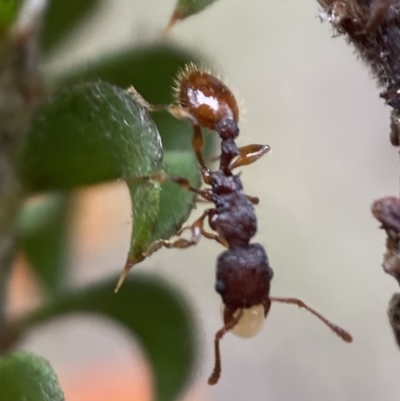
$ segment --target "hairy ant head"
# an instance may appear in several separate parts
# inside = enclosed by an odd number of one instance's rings
[[[218,123],[224,119],[229,119],[237,122],[239,118],[239,109],[235,97],[229,88],[219,79],[210,73],[199,69],[193,65],[189,65],[178,75],[176,92],[179,104],[189,112],[197,121],[199,125],[206,128],[215,129]]]

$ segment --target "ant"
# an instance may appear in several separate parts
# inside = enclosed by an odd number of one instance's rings
[[[185,230],[191,230],[191,239],[178,238],[174,241],[160,240],[152,244],[144,256],[148,256],[162,246],[169,248],[185,248],[197,244],[202,236],[215,240],[227,248],[217,259],[216,280],[215,288],[222,298],[224,306],[223,315],[224,326],[215,334],[215,363],[213,371],[207,382],[211,385],[217,384],[221,374],[220,340],[229,330],[240,337],[252,337],[258,333],[269,311],[272,302],[294,304],[307,310],[319,319],[346,342],[352,342],[352,337],[348,332],[337,326],[300,300],[295,298],[270,297],[270,284],[273,274],[264,247],[260,244],[249,242],[257,230],[257,220],[253,204],[258,204],[258,198],[244,194],[241,176],[232,172],[235,168],[251,164],[269,151],[270,146],[253,144],[239,148],[235,142],[239,134],[239,110],[234,96],[228,87],[219,79],[210,73],[189,65],[180,75],[177,86],[178,104],[163,106],[150,105],[131,87],[130,92],[145,107],[151,111],[167,110],[176,117],[188,119],[193,126],[192,144],[200,166],[203,181],[210,188],[200,189],[193,188],[187,179],[160,173],[144,178],[161,182],[169,180],[196,194],[201,198],[214,204],[213,208],[206,209],[203,213],[192,225],[184,227],[177,233],[178,237]],[[201,128],[208,128],[216,131],[221,140],[221,151],[218,170],[211,170],[205,163],[202,156],[203,137]],[[206,218],[213,233],[203,229]],[[122,280],[128,272],[122,273]]]

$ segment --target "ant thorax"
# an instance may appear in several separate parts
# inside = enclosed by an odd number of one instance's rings
[[[228,175],[220,170],[210,172],[212,193],[218,196],[222,196],[230,194],[237,194],[235,195],[243,194],[243,186],[241,181],[239,175],[230,174]]]
[[[215,205],[216,213],[210,218],[210,225],[229,245],[230,249],[237,247],[247,246],[257,230],[257,221],[254,209],[252,205],[243,192],[241,180],[238,175],[232,175],[226,176],[220,171],[212,172],[212,200]]]

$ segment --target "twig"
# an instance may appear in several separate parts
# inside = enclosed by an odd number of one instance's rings
[[[367,2],[363,0],[317,0],[323,10],[320,15],[321,19],[329,21],[332,25],[336,34],[345,35],[349,43],[353,45],[364,62],[369,66],[379,85],[383,90],[380,95],[391,108],[390,141],[393,146],[400,146],[400,6],[400,0],[371,0]],[[394,277],[400,285],[400,198],[390,196],[375,201],[372,205],[372,212],[374,216],[381,224],[381,228],[385,230],[387,235],[383,266],[384,271]],[[389,305],[388,315],[398,345],[400,348],[400,294],[394,294]]]

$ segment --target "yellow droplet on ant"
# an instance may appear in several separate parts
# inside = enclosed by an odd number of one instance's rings
[[[211,129],[216,129],[218,123],[224,119],[229,119],[238,122],[239,116],[239,111],[237,102],[231,90],[218,78],[209,72],[199,68],[192,64],[190,64],[179,73],[176,82],[176,95],[179,105],[187,110],[197,121],[200,126]]]
[[[230,332],[238,337],[245,338],[250,338],[255,336],[262,330],[265,320],[265,310],[263,304],[259,304],[250,308],[242,309],[242,314],[238,322],[230,331]],[[221,306],[221,315],[223,319],[224,314],[225,306],[223,303]],[[240,312],[240,308],[232,315],[236,318]]]

